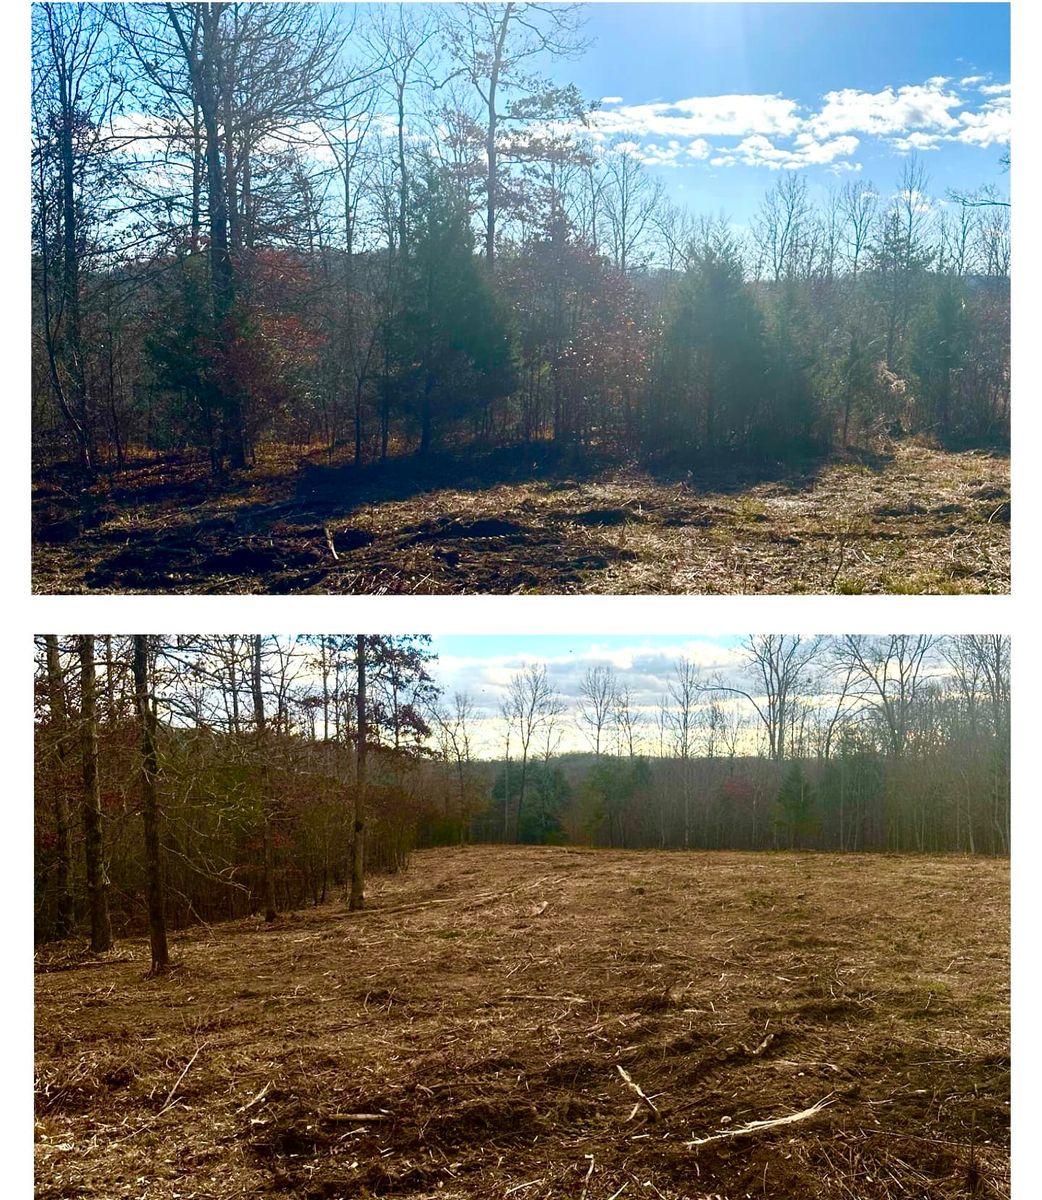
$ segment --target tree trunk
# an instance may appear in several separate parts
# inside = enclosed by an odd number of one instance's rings
[[[502,67],[508,29],[513,14],[514,4],[506,3],[497,36],[489,83],[487,112],[488,120],[486,135],[487,181],[486,246],[486,260],[490,270],[494,265],[498,193],[498,156],[496,142],[498,130],[497,95],[500,74]]]
[[[211,300],[216,342],[219,347],[227,347],[232,335],[231,325],[235,294],[233,265],[229,249],[229,217],[227,183],[221,160],[218,114],[221,106],[220,24],[222,4],[201,4],[199,54],[194,39],[190,45],[180,25],[174,4],[167,4],[167,10],[190,69],[194,94],[204,132],[204,157],[207,185]],[[223,418],[222,444],[218,449],[217,466],[221,467],[226,454],[234,470],[246,466],[245,437],[240,394],[234,381],[226,379],[220,384],[209,383],[209,387],[219,392],[217,398]]]
[[[164,974],[170,966],[164,907],[164,895],[160,841],[160,820],[156,782],[158,773],[155,722],[150,693],[148,669],[148,639],[146,635],[133,635],[133,668],[136,706],[142,755],[141,786],[151,957],[151,975]]]
[[[105,866],[98,764],[98,736],[96,702],[96,683],[93,635],[79,635],[77,640],[81,671],[82,775],[83,781],[83,813],[86,867],[91,929],[91,948],[96,954],[107,951],[113,946],[107,896],[108,884]]]
[[[58,776],[54,799],[56,834],[56,935],[60,938],[67,937],[72,930],[74,913],[73,897],[70,884],[72,851],[69,806],[66,790],[66,777],[69,731],[66,698],[61,672],[57,635],[45,635],[48,693],[52,725],[54,729]]]
[[[353,831],[351,847],[351,869],[349,909],[354,912],[364,907],[364,836],[367,784],[367,721],[366,698],[366,639],[364,635],[356,635],[357,704],[356,779]]]
[[[256,733],[260,762],[259,769],[261,794],[263,833],[263,895],[266,922],[271,923],[276,919],[277,913],[274,890],[273,841],[267,783],[267,768],[264,758],[266,750],[266,725],[262,684],[262,635],[254,635],[252,659],[252,687]]]
[[[419,453],[423,458],[429,454],[432,438],[432,409],[431,394],[433,389],[434,379],[432,374],[427,373],[421,405],[421,437]]]
[[[91,439],[89,403],[83,352],[80,304],[79,245],[75,183],[74,119],[75,99],[70,93],[70,81],[64,71],[59,71],[61,114],[59,137],[62,168],[63,252],[63,278],[65,338],[69,353],[69,365],[72,387],[72,402],[77,421],[75,429],[81,466],[88,473],[94,473]]]

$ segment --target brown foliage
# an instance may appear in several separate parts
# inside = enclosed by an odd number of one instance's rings
[[[374,881],[364,916],[329,907],[285,917],[272,929],[258,919],[186,932],[175,939],[180,968],[167,980],[147,979],[147,946],[128,942],[119,959],[62,964],[37,979],[37,1193],[41,1198],[200,1195],[483,1197],[509,1194],[606,1200],[620,1191],[674,1199],[744,1194],[880,1199],[1008,1196],[1008,865],[1002,861],[920,857],[594,852],[558,849],[423,851],[410,875]],[[800,1111],[827,1097],[829,1104],[811,1120],[690,1147],[687,1142]],[[655,1115],[622,1081],[619,1065],[655,1104]]]

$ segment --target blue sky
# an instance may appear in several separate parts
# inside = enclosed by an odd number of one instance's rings
[[[575,82],[587,98],[617,98],[601,105],[608,138],[630,140],[639,145],[674,199],[699,211],[720,212],[739,223],[747,221],[785,163],[798,163],[816,189],[857,177],[873,181],[883,193],[895,186],[909,153],[918,152],[930,176],[934,194],[991,183],[1004,189],[1009,178],[1000,165],[1008,124],[1010,66],[1009,7],[1005,4],[806,4],[588,4],[585,31],[593,44],[580,58],[548,65],[555,80]]]
[[[657,651],[683,643],[692,642],[711,647],[731,648],[741,641],[740,635],[697,637],[687,634],[627,635],[592,635],[588,636],[565,634],[530,635],[526,634],[476,634],[472,635],[436,635],[433,639],[433,647],[441,656],[465,659],[499,658],[538,659],[572,657],[581,659],[598,652],[643,649]]]

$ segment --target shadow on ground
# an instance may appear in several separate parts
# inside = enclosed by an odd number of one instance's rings
[[[790,464],[737,461],[687,465],[674,459],[646,467],[544,446],[513,447],[479,454],[402,458],[360,468],[286,456],[214,484],[203,462],[171,456],[142,463],[85,487],[72,474],[54,471],[37,479],[34,498],[34,584],[38,591],[429,593],[604,592],[739,593],[813,591],[1002,591],[1008,587],[1008,463],[991,453],[949,454],[908,443],[889,453],[807,458]]]

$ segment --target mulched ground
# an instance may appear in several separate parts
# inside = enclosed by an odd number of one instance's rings
[[[360,471],[272,450],[252,469],[216,490],[203,463],[152,459],[86,488],[54,471],[34,487],[34,587],[37,592],[337,593],[892,593],[1005,592],[1009,590],[1009,459],[981,451],[952,453],[904,442],[883,455],[774,468],[659,473],[604,463],[577,468],[557,456],[515,450],[421,464],[411,458]]]
[[[282,917],[272,928],[252,920],[185,932],[174,939],[179,968],[169,978],[148,980],[146,943],[126,940],[102,960],[56,946],[37,956],[37,1197],[225,1198],[250,1196],[459,1198],[724,1200],[1002,1197],[1009,1196],[1008,862],[965,858],[603,851],[487,847],[422,852],[404,876],[370,882],[370,910],[349,916],[340,904]],[[813,1110],[791,1124],[745,1127]]]

